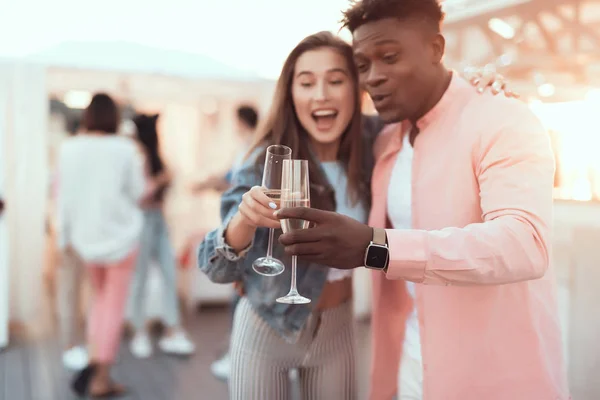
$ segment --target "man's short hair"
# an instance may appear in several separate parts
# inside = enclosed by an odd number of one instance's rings
[[[238,118],[246,124],[252,130],[256,129],[258,122],[258,113],[254,107],[250,106],[240,106],[237,110],[237,114]]]
[[[352,33],[361,26],[367,23],[372,22],[391,17],[400,19],[415,18],[420,18],[429,24],[438,34],[441,30],[441,25],[444,18],[444,13],[440,5],[437,0],[354,0],[350,8],[343,12],[342,24]]]

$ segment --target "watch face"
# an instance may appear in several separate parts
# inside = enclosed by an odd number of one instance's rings
[[[370,245],[365,262],[366,266],[373,268],[377,268],[381,269],[385,268],[386,263],[388,258],[388,253],[389,251],[387,247],[375,245]]]

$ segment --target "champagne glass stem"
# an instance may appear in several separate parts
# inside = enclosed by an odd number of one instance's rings
[[[293,255],[295,256],[292,256],[292,267],[291,282],[291,286],[290,293],[298,294],[297,287],[296,279],[297,271],[297,256]]]
[[[267,258],[272,258],[273,243],[274,237],[274,229],[271,228],[269,234],[268,246],[267,253]]]

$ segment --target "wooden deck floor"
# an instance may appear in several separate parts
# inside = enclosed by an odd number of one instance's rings
[[[129,400],[227,400],[228,396],[226,383],[218,380],[210,373],[210,365],[226,346],[230,328],[230,316],[227,308],[214,308],[204,310],[186,318],[189,331],[198,348],[197,352],[193,357],[186,359],[176,358],[162,354],[157,350],[149,360],[139,360],[133,357],[128,350],[126,343],[122,344],[118,363],[115,369],[115,378],[130,388],[130,394],[120,399]],[[77,398],[69,392],[68,384],[71,374],[63,369],[61,362],[61,351],[56,336],[52,336],[32,342],[17,338],[11,341],[11,345],[0,353],[0,400],[69,400]],[[359,358],[366,360],[368,349],[368,324],[358,324]],[[360,399],[365,398],[365,390],[367,372],[366,368],[367,362],[359,362],[358,374],[361,378],[361,388]],[[298,392],[290,394],[290,400],[301,400]]]

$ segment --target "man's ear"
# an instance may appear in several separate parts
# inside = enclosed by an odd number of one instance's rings
[[[444,36],[440,33],[438,33],[433,36],[431,43],[431,55],[432,59],[431,60],[433,64],[439,64],[441,63],[445,53],[445,46],[446,44]]]

